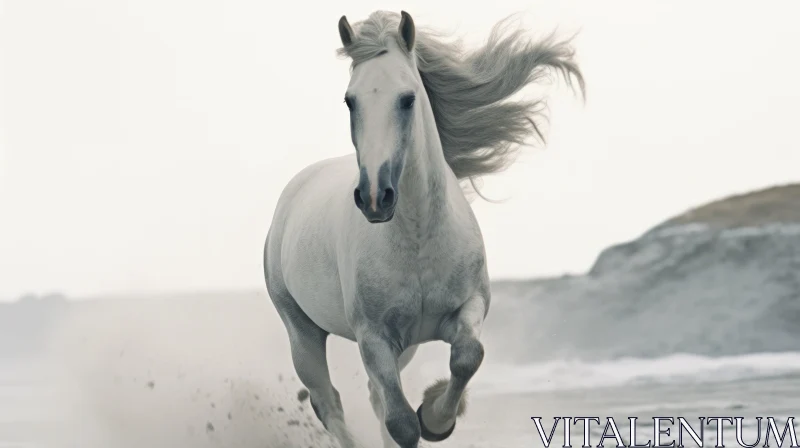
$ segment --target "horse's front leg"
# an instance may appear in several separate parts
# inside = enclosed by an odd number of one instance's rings
[[[399,350],[393,342],[381,335],[382,331],[376,331],[370,329],[357,334],[358,343],[364,366],[369,378],[371,396],[373,394],[381,401],[383,414],[383,423],[388,433],[400,448],[418,448],[421,431],[419,422],[402,389],[398,359],[400,355]]]
[[[426,389],[421,406],[416,411],[421,426],[422,436],[425,440],[434,442],[444,440],[450,436],[455,428],[456,418],[466,412],[466,392],[467,384],[481,365],[484,355],[483,346],[479,339],[489,301],[482,296],[475,296],[466,302],[451,318],[444,322],[441,328],[441,338],[451,345],[450,368],[451,376],[449,381],[441,380]]]
[[[302,310],[288,292],[280,292],[273,288],[270,292],[270,296],[275,304],[278,312],[285,325],[289,338],[292,358],[296,372],[300,380],[309,391],[312,409],[324,427],[338,442],[342,448],[354,448],[358,446],[356,441],[345,425],[343,409],[339,393],[332,384],[327,361],[326,345],[328,333],[315,324]]]
[[[393,437],[389,433],[384,422],[385,412],[383,406],[382,398],[378,389],[370,380],[368,386],[370,394],[370,400],[374,411],[380,425],[381,436],[384,444],[384,448],[397,448],[398,446],[394,441]],[[416,345],[408,348],[398,357],[398,370],[400,374],[412,359],[418,347]]]

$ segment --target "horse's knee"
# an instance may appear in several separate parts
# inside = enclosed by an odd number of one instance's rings
[[[332,392],[334,400],[334,404],[336,409],[340,410],[344,407],[342,405],[340,393],[338,391],[335,387],[332,387]]]
[[[314,400],[313,395],[309,400],[313,411],[316,416],[326,430],[328,429],[328,428],[327,424],[320,411],[320,409],[316,404]]]
[[[333,419],[343,420],[343,410],[339,393],[335,388],[331,388],[331,394],[324,394],[317,390],[309,390],[310,394],[309,401],[315,414],[325,428],[328,429],[328,423]]]
[[[368,389],[371,402],[372,401],[380,402],[381,399],[380,394],[378,389],[372,381],[368,381]]]
[[[383,415],[381,410],[383,405],[382,404],[380,395],[378,390],[372,382],[371,379],[368,383],[369,398],[375,412],[379,419],[383,417],[380,417]]]
[[[387,430],[391,436],[400,447],[405,448],[417,448],[421,435],[421,428],[415,412],[409,408],[402,411],[395,410],[387,415],[385,422]]]
[[[465,341],[453,344],[451,348],[450,369],[453,376],[464,379],[469,379],[476,373],[482,362],[484,357],[484,348],[482,343],[476,339],[470,339]]]

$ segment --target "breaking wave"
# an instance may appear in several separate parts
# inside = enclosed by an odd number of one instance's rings
[[[482,393],[538,392],[655,384],[688,384],[715,383],[752,379],[800,375],[800,351],[779,353],[759,353],[735,356],[711,357],[689,354],[676,354],[652,359],[628,358],[595,362],[587,362],[576,360],[562,360],[521,366],[497,364],[487,364],[474,382],[474,392]]]

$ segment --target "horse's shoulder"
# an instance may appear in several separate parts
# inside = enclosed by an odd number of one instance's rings
[[[278,208],[282,205],[291,203],[303,189],[311,185],[316,182],[323,182],[327,180],[334,180],[338,178],[337,173],[345,171],[348,160],[353,156],[339,156],[318,161],[306,166],[295,174],[288,182],[285,186],[280,196]]]
[[[344,155],[320,160],[306,166],[293,176],[287,185],[287,188],[297,184],[301,184],[318,175],[323,171],[338,168],[344,167],[347,161],[354,160],[354,155]]]

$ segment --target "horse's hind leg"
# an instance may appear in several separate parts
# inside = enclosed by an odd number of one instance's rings
[[[288,292],[278,293],[271,291],[270,295],[286,327],[289,337],[292,357],[295,369],[299,379],[309,391],[311,405],[315,413],[323,425],[337,440],[342,448],[352,448],[356,446],[355,442],[344,422],[344,415],[339,393],[332,384],[327,363],[326,344],[328,333],[321,329],[302,311]]]
[[[421,431],[419,423],[413,409],[408,402],[402,390],[398,358],[400,354],[389,340],[381,336],[376,332],[367,332],[356,336],[364,365],[370,381],[372,395],[378,397],[382,405],[383,415],[383,422],[389,435],[400,448],[418,448]]]
[[[425,391],[422,404],[416,412],[421,426],[423,438],[428,441],[440,441],[450,437],[455,427],[456,418],[466,411],[466,386],[483,362],[484,350],[479,338],[486,312],[487,302],[482,296],[476,296],[466,302],[456,313],[454,318],[443,324],[441,338],[451,344],[450,368],[451,376],[449,381],[440,381],[432,385]]]
[[[380,423],[381,434],[385,448],[395,448],[398,446],[390,435],[384,422],[385,414],[379,391],[375,384],[371,380],[367,382],[370,394],[370,399],[374,412]],[[406,367],[413,357],[418,347],[416,345],[406,349],[398,358],[398,371],[401,372]]]

